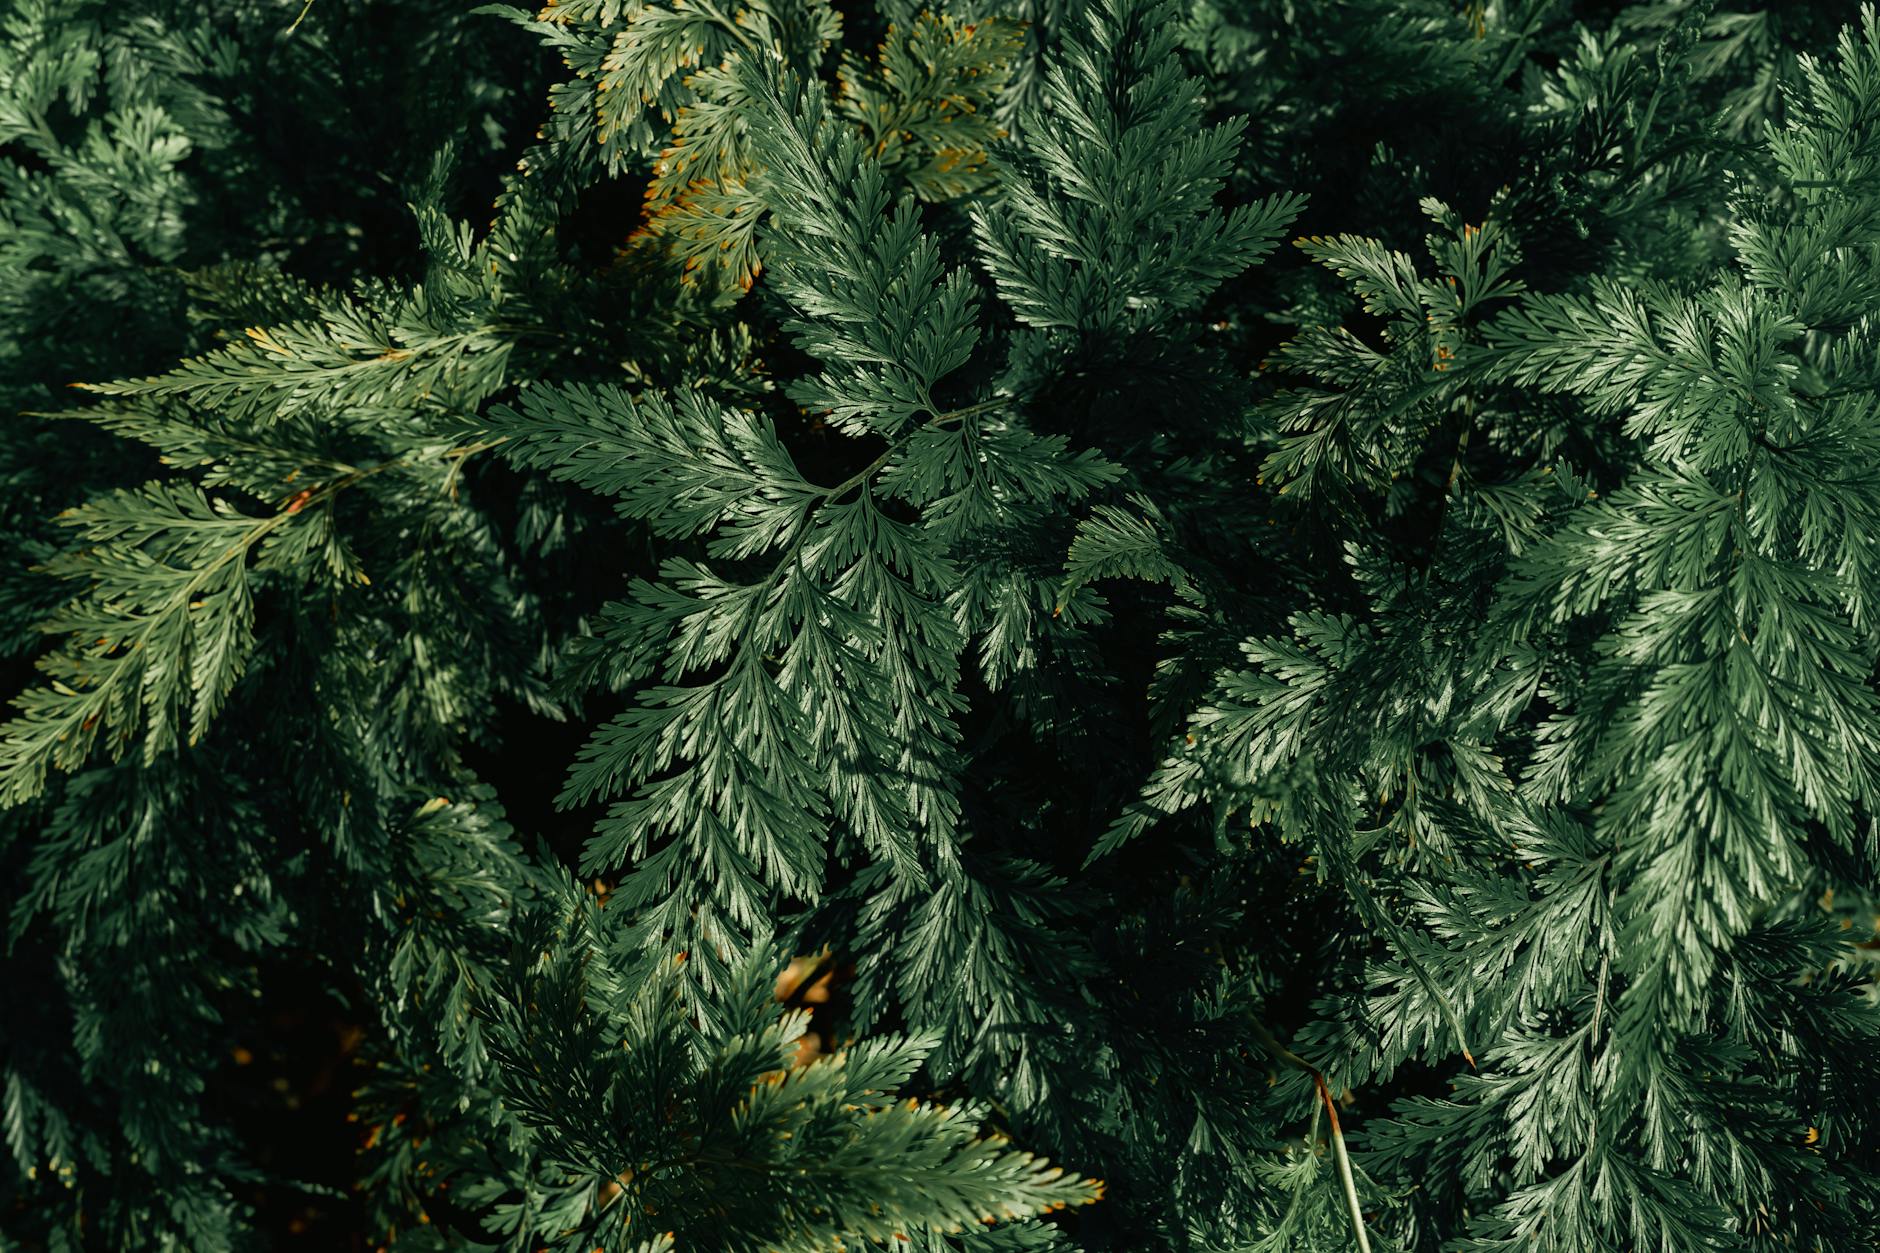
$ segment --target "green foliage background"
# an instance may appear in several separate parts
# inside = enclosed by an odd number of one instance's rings
[[[0,15],[0,652],[15,701],[1,728],[0,1249],[793,1250],[1852,1250],[1880,1247],[1880,839],[1880,22],[1853,4],[1471,0],[562,0],[538,11],[427,0],[3,0]]]

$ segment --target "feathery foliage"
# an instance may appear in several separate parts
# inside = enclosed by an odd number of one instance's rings
[[[1880,1229],[1879,951],[1880,17],[1853,4],[1176,0],[555,0],[538,10],[406,0],[16,0],[0,18],[0,535],[16,557],[0,575],[0,867],[9,881],[0,969],[0,1246],[33,1250],[338,1248],[649,1253],[910,1247],[915,1253],[1862,1250]]]

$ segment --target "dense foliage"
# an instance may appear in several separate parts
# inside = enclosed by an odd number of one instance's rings
[[[540,11],[417,0],[4,0],[0,30],[0,652],[15,701],[1,726],[0,1249],[839,1250],[1796,1250],[1880,1248],[1880,687],[1880,18],[1852,5],[1653,0],[552,0]]]

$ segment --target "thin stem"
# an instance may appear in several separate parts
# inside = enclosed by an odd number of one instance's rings
[[[1271,1055],[1303,1071],[1310,1076],[1329,1120],[1335,1160],[1355,1241],[1360,1253],[1372,1253],[1341,1127],[1329,1087],[1320,1071],[1280,1042],[1259,1019],[1248,1019],[1256,1036]]]
[[[1596,997],[1589,1038],[1597,1037],[1601,1022],[1607,997],[1610,966],[1610,953],[1602,953],[1597,979]]]
[[[1315,1073],[1314,1078],[1320,1098],[1328,1116],[1335,1159],[1354,1236],[1360,1253],[1372,1253],[1363,1218],[1354,1178],[1334,1101],[1323,1079]]]
[[[1011,403],[1011,398],[1004,396],[996,396],[980,402],[938,414],[929,425],[936,427],[950,425],[970,416],[1004,407]]]
[[[819,504],[838,497],[860,485],[882,468],[901,447],[903,443],[895,443],[860,470],[833,487],[817,489],[815,503]],[[1007,398],[998,397],[953,410],[936,412],[937,407],[929,404],[929,411],[936,415],[915,431],[936,430],[956,424],[968,417],[1004,406],[1009,402]]]
[[[1516,62],[1522,58],[1527,51],[1528,42],[1539,28],[1546,10],[1544,6],[1537,6],[1520,33],[1512,38],[1496,70],[1492,83],[1503,84],[1514,70]]]
[[[132,655],[151,638],[161,624],[178,614],[187,614],[191,603],[216,575],[232,562],[243,560],[252,549],[275,530],[311,506],[320,505],[361,480],[403,462],[404,457],[354,471],[322,487],[301,494],[268,518],[251,519],[251,524],[236,541],[203,566],[123,637],[111,641],[106,652],[122,650],[117,663],[99,682],[84,689],[83,697],[59,723],[65,730],[57,737],[62,740],[81,730],[105,708],[109,696],[128,675],[143,673],[129,662]]]
[[[463,464],[469,457],[496,447],[506,442],[509,437],[505,436],[447,451],[443,456],[452,463],[446,475],[444,487],[446,495],[454,502],[457,498],[457,481],[461,475]]]
[[[797,565],[800,552],[811,531],[816,509],[864,484],[902,450],[910,436],[896,441],[866,465],[842,481],[830,487],[817,487],[806,503],[794,536],[761,587],[751,598],[737,632],[737,638],[743,642],[757,624],[765,608],[790,568]],[[912,434],[951,426],[974,414],[999,407],[1009,402],[1006,398],[998,397],[954,410],[937,412],[929,397],[927,408],[934,416]],[[759,652],[741,644],[737,665],[754,664]]]
[[[695,5],[709,18],[727,30],[746,52],[754,57],[758,56],[758,49],[747,37],[741,27],[721,12],[711,0],[691,0]]]
[[[1447,996],[1412,949],[1401,927],[1374,899],[1354,867],[1344,871],[1341,876],[1362,917],[1389,933],[1395,949],[1435,1003],[1450,1028],[1462,1055],[1473,1070],[1477,1067],[1459,1016]],[[1415,784],[1415,772],[1410,775],[1412,792]]]

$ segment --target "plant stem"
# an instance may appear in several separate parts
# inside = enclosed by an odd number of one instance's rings
[[[1322,1077],[1314,1072],[1315,1085],[1328,1116],[1335,1159],[1356,1244],[1360,1253],[1372,1253],[1363,1219],[1355,1182],[1334,1101]]]
[[[1310,1076],[1329,1120],[1335,1160],[1357,1249],[1362,1253],[1371,1253],[1371,1248],[1355,1186],[1355,1182],[1336,1109],[1329,1087],[1318,1069],[1282,1044],[1263,1023],[1256,1019],[1249,1019],[1253,1031],[1267,1051],[1276,1058],[1300,1069]]]

